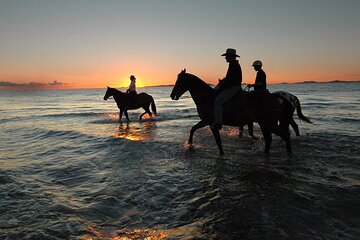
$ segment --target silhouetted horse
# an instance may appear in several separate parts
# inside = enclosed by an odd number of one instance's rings
[[[285,102],[274,95],[269,93],[265,102],[266,106],[258,107],[254,94],[241,91],[224,106],[224,120],[222,124],[232,126],[240,126],[252,122],[258,122],[265,140],[265,153],[269,153],[272,140],[272,133],[275,133],[285,140],[287,152],[290,156],[292,152],[290,139],[290,135],[288,130],[289,122],[290,106]],[[214,89],[199,78],[183,70],[179,75],[170,96],[173,100],[177,100],[188,90],[197,107],[198,114],[201,121],[192,127],[188,142],[192,145],[194,132],[198,129],[213,123],[214,110],[214,97],[215,99]],[[221,156],[223,151],[219,130],[211,128]]]
[[[119,117],[119,121],[121,120],[123,112],[125,115],[127,120],[130,121],[129,117],[128,116],[127,110],[142,108],[146,111],[140,115],[139,119],[141,120],[144,114],[148,113],[151,117],[153,115],[152,114],[149,109],[151,103],[151,108],[154,114],[156,115],[156,106],[154,100],[152,96],[146,93],[142,93],[131,96],[131,101],[127,101],[127,94],[122,92],[121,91],[114,88],[107,87],[107,90],[104,97],[104,100],[106,100],[111,96],[113,96],[114,100],[116,101],[117,105],[120,110]]]
[[[298,125],[294,120],[293,118],[293,114],[296,108],[297,112],[298,118],[309,123],[312,123],[309,118],[303,115],[301,108],[300,100],[294,95],[285,91],[277,91],[272,93],[290,104],[291,108],[291,111],[290,122],[289,122],[296,134],[296,136],[300,136]],[[249,135],[253,137],[254,137],[253,132],[253,124],[252,122],[247,124],[248,126]],[[243,126],[239,126],[239,135],[241,138],[243,131]]]

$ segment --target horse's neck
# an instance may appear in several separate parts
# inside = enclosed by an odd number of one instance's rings
[[[192,79],[190,80],[192,84],[192,87],[189,88],[189,91],[191,96],[196,104],[200,104],[204,101],[201,101],[205,98],[208,99],[209,97],[213,95],[214,90],[207,84],[199,78],[193,75],[190,75]]]
[[[113,96],[116,102],[119,103],[124,99],[125,95],[126,94],[120,91],[115,91],[117,92],[114,92]]]

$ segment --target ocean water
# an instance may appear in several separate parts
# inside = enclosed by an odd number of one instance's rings
[[[225,155],[220,157],[209,127],[198,130],[194,136],[194,147],[190,148],[186,142],[191,127],[199,121],[195,105],[187,93],[180,101],[172,101],[169,96],[173,87],[156,87],[139,89],[152,95],[156,102],[158,114],[155,119],[137,120],[141,110],[130,111],[131,122],[118,122],[118,110],[113,99],[103,100],[106,89],[19,91],[0,91],[0,239],[250,239],[360,239],[360,82],[352,83],[330,83],[282,84],[269,86],[271,91],[282,90],[295,94],[301,101],[303,113],[312,120],[313,124],[302,122],[295,117],[300,129],[301,137],[296,137],[291,128],[291,136],[294,155],[287,157],[285,143],[274,136],[270,156],[263,155],[264,143],[262,139],[254,140],[245,133],[243,138],[239,138],[237,128],[225,127],[221,132]],[[259,129],[255,124],[255,134],[261,136]]]

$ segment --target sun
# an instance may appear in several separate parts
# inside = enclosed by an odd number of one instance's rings
[[[136,86],[139,88],[145,87],[145,86],[144,82],[140,79],[136,79]]]
[[[115,84],[114,85],[120,88],[128,88],[130,84],[130,80],[129,77],[123,77],[119,79],[121,80],[114,80]],[[142,88],[148,86],[145,81],[142,80],[142,77],[137,77],[136,75],[136,87],[138,88]]]

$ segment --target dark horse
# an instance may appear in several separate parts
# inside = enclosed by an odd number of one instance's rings
[[[296,109],[298,117],[302,120],[307,122],[308,123],[312,123],[309,118],[303,115],[301,107],[300,100],[294,95],[288,92],[284,91],[277,91],[273,92],[273,94],[279,97],[283,100],[288,102],[289,103],[291,107],[291,111],[290,122],[289,122],[296,134],[296,136],[300,136],[298,125],[294,120],[293,118],[293,114],[295,110]],[[249,135],[253,137],[254,137],[253,132],[253,124],[252,122],[247,124],[248,126]],[[243,126],[239,126],[239,136],[242,137],[243,130]]]
[[[117,105],[120,110],[119,117],[119,121],[121,121],[122,115],[124,113],[126,117],[126,118],[129,122],[130,120],[128,116],[127,110],[142,108],[146,111],[140,115],[139,118],[141,120],[144,114],[148,113],[151,117],[153,115],[152,114],[149,109],[151,103],[151,108],[154,114],[156,115],[156,107],[155,102],[152,96],[146,93],[143,93],[137,94],[133,96],[132,97],[131,101],[127,101],[126,98],[127,98],[127,94],[122,92],[121,91],[114,88],[107,87],[107,90],[104,97],[104,100],[106,100],[110,97],[113,96],[114,100],[116,101]]]
[[[275,133],[285,140],[287,152],[290,156],[292,152],[290,139],[290,135],[288,130],[289,124],[290,106],[285,102],[274,95],[269,93],[267,96],[266,107],[258,107],[254,98],[255,95],[242,91],[224,106],[224,120],[222,124],[232,126],[241,126],[250,122],[258,122],[265,140],[265,153],[269,153],[272,140],[272,133]],[[197,107],[198,114],[201,120],[191,128],[190,134],[188,142],[192,145],[194,132],[198,129],[213,124],[213,107],[215,95],[214,94],[214,89],[197,77],[183,70],[179,75],[170,96],[173,100],[177,100],[188,90]],[[219,130],[212,128],[211,129],[221,155],[224,153]]]

